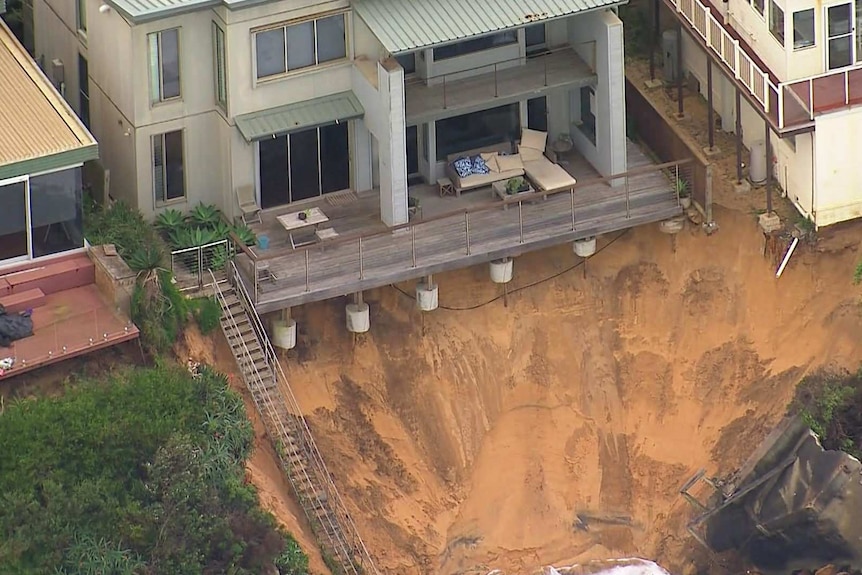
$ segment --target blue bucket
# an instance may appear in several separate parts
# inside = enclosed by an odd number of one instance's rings
[[[267,250],[269,247],[269,240],[268,236],[264,235],[259,235],[257,238],[257,244],[260,250]]]

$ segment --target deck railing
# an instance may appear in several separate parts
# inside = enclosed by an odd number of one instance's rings
[[[199,246],[172,250],[170,256],[171,271],[176,281],[180,291],[199,290],[209,283],[209,274],[211,270],[215,272],[220,282],[226,281],[225,269],[227,264],[234,255],[233,241],[226,239]]]
[[[527,56],[521,56],[474,67],[441,74],[431,75],[426,78],[413,80],[413,82],[425,84],[428,89],[440,84],[442,91],[442,108],[447,109],[451,101],[450,93],[453,84],[464,81],[474,80],[478,76],[489,74],[493,75],[493,81],[484,84],[485,98],[497,98],[501,96],[500,73],[524,66],[530,66],[541,72],[542,87],[549,87],[549,64],[555,55],[562,53],[576,54],[570,45],[546,50],[539,54]]]
[[[779,131],[791,130],[810,126],[817,114],[832,111],[862,102],[862,64],[828,72],[797,80],[775,83],[771,80],[768,72],[760,67],[728,30],[727,26],[715,17],[709,7],[701,0],[666,0],[700,37],[708,48],[714,52],[727,69],[747,90],[769,117]]]
[[[508,244],[524,244],[539,235],[546,236],[549,223],[546,216],[529,204],[555,199],[555,206],[566,206],[553,215],[553,225],[560,235],[597,227],[608,214],[590,218],[584,215],[597,203],[579,200],[578,191],[603,183],[601,205],[614,204],[612,217],[629,220],[633,209],[647,202],[655,202],[655,180],[641,183],[639,179],[649,175],[663,175],[667,183],[666,202],[672,194],[677,206],[681,205],[680,192],[692,189],[694,160],[688,159],[656,165],[640,167],[622,174],[580,181],[575,185],[552,190],[517,194],[502,200],[495,200],[375,232],[348,235],[303,247],[257,251],[239,246],[246,259],[245,277],[249,282],[254,302],[261,303],[261,285],[280,282],[279,271],[273,268],[274,261],[280,258],[290,258],[290,268],[303,270],[305,293],[312,290],[315,259],[328,252],[338,250],[351,251],[356,277],[360,282],[367,279],[367,271],[377,264],[383,252],[388,261],[396,261],[409,268],[442,263],[456,257],[468,257],[483,250],[502,234]],[[442,230],[447,230],[447,250],[457,252],[441,255],[439,250],[429,250],[422,239]],[[492,229],[481,221],[491,211],[508,210],[507,221],[495,221]]]
[[[14,375],[16,370],[48,362],[62,357],[76,355],[83,351],[134,333],[135,327],[128,319],[121,320],[112,310],[95,308],[83,312],[72,313],[46,326],[40,326],[34,336],[14,341],[8,355],[16,360],[12,369],[6,371],[6,375]]]

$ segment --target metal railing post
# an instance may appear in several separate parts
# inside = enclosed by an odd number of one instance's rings
[[[784,129],[784,91],[783,84],[779,83],[777,91],[778,91],[777,106],[778,104],[778,117],[779,129]]]
[[[498,66],[496,62],[495,62],[493,66],[494,74],[494,96],[496,99],[499,95],[498,90]]]
[[[626,208],[626,219],[630,219],[630,199],[629,182],[629,178],[628,174],[625,174],[624,181],[625,202]]]
[[[443,109],[447,109],[447,92],[446,79],[446,75],[444,74],[442,78],[443,80],[442,88],[443,94]]]
[[[674,166],[675,179],[674,184],[674,190],[675,190],[678,207],[681,207],[680,189],[679,186],[680,179],[679,168],[679,163]]]
[[[575,224],[576,226],[575,217],[575,209],[574,192],[574,188],[570,188],[571,206],[571,213],[572,227],[572,231],[575,231]]]
[[[548,74],[547,57],[545,57],[544,59],[543,57],[544,75],[544,86],[547,87],[548,85]]]
[[[259,300],[259,287],[258,274],[259,274],[257,259],[252,260],[253,284],[255,305]]]
[[[362,239],[360,236],[358,239],[359,265],[359,278],[360,280],[364,279],[363,253],[362,243]]]
[[[310,291],[310,287],[309,258],[310,258],[308,248],[305,251],[305,291],[308,292]]]
[[[523,220],[523,216],[522,207],[523,202],[520,199],[518,203],[519,209],[518,207],[519,213],[519,243],[523,244],[524,242]]]
[[[468,256],[471,255],[470,233],[469,228],[469,213],[465,211],[464,213],[465,217],[465,225],[466,247],[466,253]]]
[[[414,224],[411,228],[411,241],[412,263],[412,267],[415,268],[417,264],[416,259],[415,231],[416,226]]]
[[[844,104],[847,105],[849,104],[849,74],[847,70],[843,71],[844,81],[844,89],[845,95]]]
[[[202,289],[203,275],[203,248],[199,246],[197,250],[198,252],[198,260],[197,281],[198,289]]]

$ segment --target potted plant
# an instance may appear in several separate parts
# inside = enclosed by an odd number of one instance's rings
[[[418,198],[414,196],[408,196],[408,215],[411,220],[420,212],[421,208],[420,202]]]
[[[682,179],[677,178],[675,185],[675,191],[679,198],[681,206],[686,210],[690,208],[691,204],[691,200],[689,186],[688,182]]]
[[[519,193],[525,192],[529,190],[529,186],[524,178],[519,176],[519,177],[510,178],[506,184],[506,191],[507,195],[513,195]]]

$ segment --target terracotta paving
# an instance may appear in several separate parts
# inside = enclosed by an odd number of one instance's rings
[[[137,327],[118,310],[112,308],[102,296],[96,286],[92,284],[47,295],[43,305],[33,309],[34,335],[14,342],[10,348],[0,347],[0,359],[15,358],[14,367],[0,375],[0,380],[46,365],[137,338],[139,334]]]

